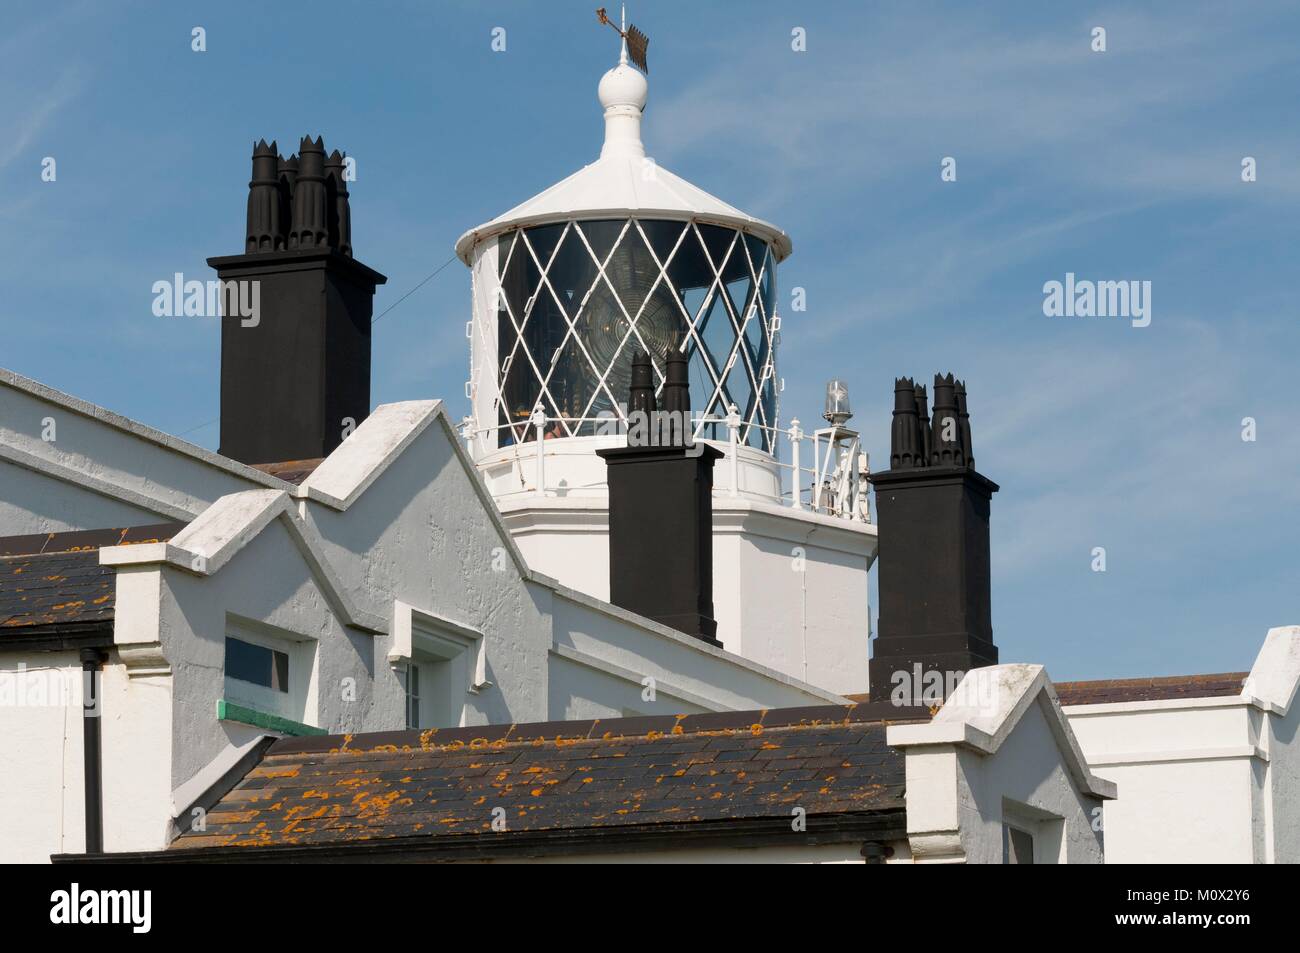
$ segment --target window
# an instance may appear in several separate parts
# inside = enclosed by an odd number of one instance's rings
[[[462,650],[448,650],[448,657],[442,659],[433,653],[440,649],[426,644],[424,648],[417,648],[415,657],[407,665],[406,717],[408,729],[457,727],[462,724],[468,684],[467,657]]]
[[[1034,864],[1034,838],[1030,833],[1017,827],[1003,823],[1003,864]]]
[[[288,693],[289,665],[289,654],[244,641],[227,635],[225,643],[225,673],[227,677],[284,693]]]
[[[479,692],[491,688],[492,682],[487,679],[487,666],[483,634],[463,624],[394,600],[393,640],[388,659],[404,693],[404,724],[411,729],[454,727],[483,722],[474,701]]]
[[[1002,842],[1003,864],[1050,864],[1063,863],[1065,856],[1065,822],[1062,817],[1025,803],[1004,798],[1002,808]]]
[[[416,663],[412,662],[407,664],[406,695],[406,728],[411,729],[417,729],[422,727],[420,716],[420,666]]]
[[[316,646],[314,640],[255,621],[232,618],[228,622],[224,642],[223,697],[230,703],[305,724],[315,724],[318,718],[315,686]]]

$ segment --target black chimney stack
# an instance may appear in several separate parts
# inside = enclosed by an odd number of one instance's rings
[[[934,377],[934,420],[926,420],[926,390],[906,377],[896,380],[889,470],[870,476],[875,489],[879,535],[879,623],[869,667],[872,700],[891,698],[903,705],[937,704],[946,698],[966,671],[999,661],[991,627],[989,521],[991,496],[999,487],[974,470],[965,385],[950,375]]]
[[[667,348],[665,356],[664,410],[657,410],[650,355],[640,351],[633,359],[627,446],[596,451],[606,462],[609,493],[610,602],[718,646],[712,594],[712,486],[714,461],[724,456],[717,448],[692,442],[687,360],[679,340]]]
[[[352,258],[349,194],[345,180],[346,158],[336,150],[327,160],[323,138],[303,137],[298,154],[285,159],[263,139],[254,146],[247,210],[245,254],[208,259],[223,287],[220,454],[253,465],[327,456],[369,413],[371,325],[374,290],[388,279]]]

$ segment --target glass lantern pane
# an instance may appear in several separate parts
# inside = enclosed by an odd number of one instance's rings
[[[619,292],[623,309],[618,311],[615,336],[607,342],[588,343],[598,369],[605,373],[609,394],[597,396],[596,410],[612,410],[614,402],[626,403],[631,380],[631,362],[636,353],[643,349],[648,350],[656,371],[656,385],[663,380],[664,356],[676,333],[685,328],[686,323],[667,283],[661,279],[654,257],[636,230],[628,230],[606,267],[608,280]],[[604,285],[593,299],[605,296],[617,311],[617,304],[609,287]],[[635,321],[635,333],[628,334],[629,327],[624,312]]]
[[[718,226],[701,224],[697,226],[699,237],[707,249],[709,263],[715,271],[724,271],[724,280],[728,277],[725,272],[730,272],[733,266],[728,254],[736,237],[736,231]]]
[[[576,336],[570,335],[555,354],[547,381],[547,389],[558,406],[556,414],[563,422],[562,426],[546,428],[548,436],[566,436],[577,433],[580,429],[579,419],[583,416],[584,409],[595,395],[598,385],[598,377],[580,347]]]
[[[640,227],[661,265],[667,265],[679,243],[683,244],[691,239],[689,235],[683,238],[683,233],[690,228],[689,223],[658,220],[637,220]]]
[[[736,340],[735,331],[723,301],[724,293],[716,289],[710,300],[705,306],[701,318],[696,322],[697,333],[703,343],[706,357],[714,372],[714,378],[725,381],[726,365]]]
[[[580,228],[586,238],[597,261],[604,263],[627,222],[623,220],[601,220],[579,223],[576,227]]]
[[[564,234],[566,227],[566,222],[527,229],[527,237],[530,245],[538,260],[543,268],[549,263],[557,245]],[[516,252],[526,254],[525,250],[521,248]]]

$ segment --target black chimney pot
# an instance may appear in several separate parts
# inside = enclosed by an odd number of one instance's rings
[[[222,318],[220,454],[254,465],[327,456],[342,441],[346,430],[362,422],[370,412],[370,328],[375,288],[387,278],[352,258],[349,195],[343,176],[344,160],[337,151],[326,160],[323,138],[301,140],[300,155],[284,159],[263,139],[255,145],[247,208],[245,254],[207,259],[221,282],[257,283],[256,315],[225,314]]]
[[[912,687],[903,704],[928,704],[946,698],[963,672],[999,661],[992,634],[989,526],[991,496],[999,486],[974,470],[965,384],[950,375],[935,377],[933,422],[925,420],[925,388],[904,377],[896,380],[894,417],[891,432],[891,469],[869,477],[875,489],[879,540],[879,621],[869,671],[871,697],[884,700],[901,687]],[[936,682],[942,686],[941,699],[929,691]]]
[[[650,355],[640,351],[633,359],[629,406],[634,423],[629,430],[629,446],[596,451],[606,462],[609,494],[610,602],[718,646],[712,596],[712,498],[713,464],[724,455],[712,446],[692,443],[686,359],[678,342],[665,350],[664,410],[657,411]],[[670,435],[666,442],[656,440],[662,434]]]

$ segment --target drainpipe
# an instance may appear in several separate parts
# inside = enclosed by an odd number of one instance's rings
[[[101,691],[100,675],[105,656],[101,649],[83,648],[80,652],[83,674],[83,726],[85,829],[85,853],[96,854],[103,853],[102,802]]]

